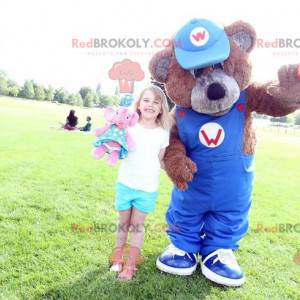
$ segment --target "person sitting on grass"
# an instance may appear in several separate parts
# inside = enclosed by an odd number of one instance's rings
[[[78,122],[78,118],[75,115],[75,110],[71,109],[69,114],[66,120],[66,123],[63,128],[67,130],[77,130],[76,126]]]
[[[92,124],[91,121],[91,117],[89,116],[87,116],[86,120],[87,122],[85,126],[79,128],[80,131],[88,132],[91,131]]]

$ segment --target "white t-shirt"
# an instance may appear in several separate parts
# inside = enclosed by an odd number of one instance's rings
[[[138,122],[136,125],[128,129],[130,135],[136,146],[134,151],[130,151],[127,156],[122,162],[119,171],[117,181],[131,188],[149,192],[157,191],[159,183],[160,167],[159,157],[158,157],[160,150],[168,146],[169,144],[169,132],[160,127],[150,129],[143,127]]]

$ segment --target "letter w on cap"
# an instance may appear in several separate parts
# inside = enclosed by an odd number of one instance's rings
[[[193,38],[198,42],[200,39],[203,40],[205,39],[205,31],[201,32],[197,32],[196,36],[195,34],[192,34]]]

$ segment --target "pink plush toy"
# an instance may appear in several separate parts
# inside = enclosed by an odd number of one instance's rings
[[[138,114],[135,112],[130,112],[128,108],[124,107],[121,107],[115,110],[114,108],[110,107],[105,109],[104,116],[107,122],[105,126],[101,128],[95,129],[95,134],[98,138],[94,143],[95,148],[92,153],[95,158],[98,159],[102,158],[105,153],[109,153],[108,164],[112,165],[116,165],[118,159],[123,159],[127,155],[128,151],[133,151],[135,147],[134,143],[128,132],[127,128],[136,124],[139,118]]]

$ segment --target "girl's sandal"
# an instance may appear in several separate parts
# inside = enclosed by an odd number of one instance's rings
[[[117,273],[121,271],[122,269],[122,264],[120,263],[115,263],[111,265],[110,270],[112,272],[117,272]]]
[[[127,281],[132,279],[137,271],[136,265],[141,262],[140,248],[131,246],[129,252],[128,257],[126,257],[126,262],[121,273],[119,273],[118,278],[121,281]]]
[[[128,244],[123,245],[125,246],[115,248],[109,258],[109,262],[111,263],[110,271],[115,272],[119,272],[122,270],[122,266],[124,262],[124,250],[129,247]]]
[[[119,281],[127,281],[132,279],[136,273],[138,269],[134,266],[129,265],[125,265],[123,268],[122,272],[119,273],[118,278]]]

